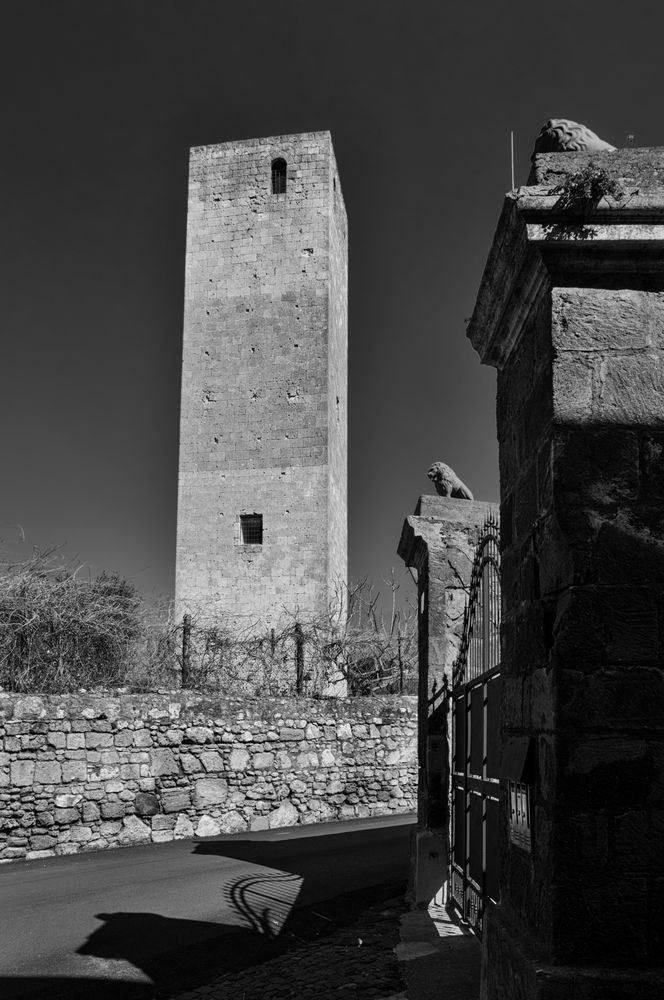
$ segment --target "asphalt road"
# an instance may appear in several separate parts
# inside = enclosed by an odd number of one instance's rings
[[[0,866],[0,997],[66,998],[149,998],[194,985],[223,972],[244,968],[267,959],[299,923],[330,920],[318,903],[373,886],[406,881],[408,870],[409,841],[413,815],[185,841]]]

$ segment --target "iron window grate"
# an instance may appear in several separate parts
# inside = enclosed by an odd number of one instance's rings
[[[241,540],[244,545],[263,545],[263,518],[262,514],[252,514],[250,515],[240,515]]]

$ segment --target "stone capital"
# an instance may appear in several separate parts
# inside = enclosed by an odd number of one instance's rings
[[[397,553],[407,566],[421,572],[430,551],[439,550],[442,554],[447,548],[447,532],[456,530],[466,532],[471,529],[477,529],[489,515],[498,516],[498,505],[483,501],[470,501],[432,495],[421,495],[417,502],[414,515],[408,516],[405,520],[397,550]]]

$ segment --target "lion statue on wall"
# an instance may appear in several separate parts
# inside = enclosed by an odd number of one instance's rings
[[[438,494],[442,496],[469,500],[473,500],[474,498],[472,493],[456,474],[452,468],[443,462],[437,461],[430,466],[427,475],[434,485]]]
[[[535,142],[533,157],[540,153],[581,151],[591,152],[614,151],[615,147],[606,142],[584,125],[567,119],[550,119],[542,128]]]

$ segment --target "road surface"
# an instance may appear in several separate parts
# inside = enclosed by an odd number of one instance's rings
[[[322,905],[316,909],[311,905],[366,887],[405,881],[408,871],[409,841],[413,815],[269,831],[195,841],[183,841],[0,866],[0,998],[88,997],[103,1000],[146,1000],[264,960],[278,948],[296,924],[298,907],[307,921],[327,919]]]

